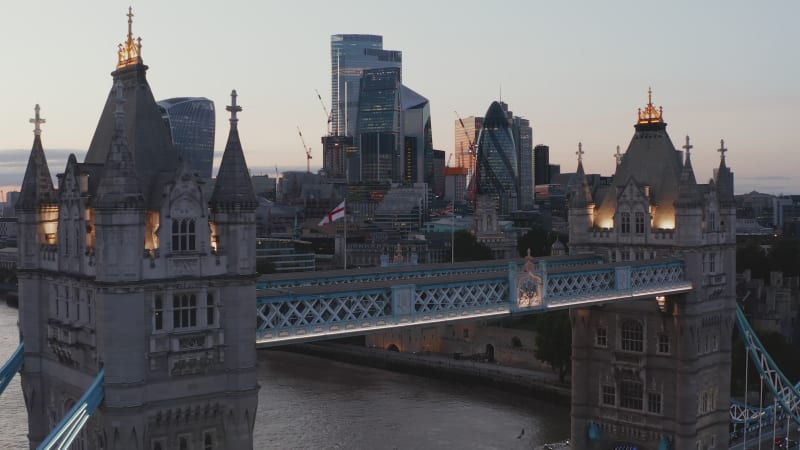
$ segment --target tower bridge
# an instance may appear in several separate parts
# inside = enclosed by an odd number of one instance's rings
[[[537,261],[486,261],[448,265],[412,266],[404,270],[397,269],[321,272],[283,277],[265,277],[257,283],[257,314],[256,341],[260,348],[413,326],[439,324],[464,320],[500,318],[515,314],[526,314],[558,309],[606,304],[641,299],[651,300],[653,307],[665,309],[666,297],[689,292],[693,284],[684,277],[684,263],[676,258],[633,262],[606,263],[599,257],[592,254],[544,258]],[[655,302],[656,297],[661,299],[660,305]]]
[[[251,449],[257,400],[257,348],[440,323],[569,309],[572,320],[572,361],[571,440],[576,449],[600,449],[631,446],[658,450],[723,447],[733,423],[743,423],[749,429],[783,417],[800,424],[800,393],[765,351],[735,303],[735,212],[732,171],[726,166],[726,146],[720,142],[720,162],[708,184],[696,183],[688,135],[682,153],[671,144],[661,110],[652,104],[652,91],[634,126],[634,135],[625,153],[616,153],[616,170],[609,184],[590,186],[582,163],[585,147],[579,143],[575,184],[568,198],[569,255],[547,258],[257,277],[255,263],[255,210],[257,205],[238,130],[237,92],[231,92],[229,133],[213,192],[176,154],[147,81],[141,39],[134,39],[129,9],[127,39],[119,47],[112,85],[83,163],[71,154],[54,187],[42,140],[40,107],[35,107],[34,139],[17,206],[20,347],[0,371],[0,389],[19,372],[28,415],[30,448],[68,448],[74,441],[84,448],[165,450],[173,448]],[[774,402],[769,408],[730,400],[731,336],[737,326]],[[481,214],[490,214],[503,192],[486,193]]]

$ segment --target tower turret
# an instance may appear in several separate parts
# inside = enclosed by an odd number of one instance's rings
[[[242,107],[236,104],[237,94],[234,89],[231,93],[231,105],[225,108],[231,113],[229,135],[212,195],[209,202],[212,213],[212,245],[218,253],[227,255],[229,273],[242,274],[253,274],[255,270],[255,211],[257,203],[238,133],[238,122],[237,113],[242,111]]]
[[[582,156],[584,152],[582,148],[582,143],[579,143],[576,154],[578,158],[578,165],[575,177],[575,184],[569,200],[569,240],[572,246],[585,242],[588,237],[589,231],[593,226],[594,220],[594,210],[595,206],[589,184],[582,163]]]
[[[685,144],[683,147],[685,151],[684,163],[681,170],[678,188],[678,194],[675,201],[676,221],[676,232],[677,242],[683,245],[697,246],[701,241],[702,237],[703,198],[701,198],[693,171],[691,160],[691,150],[693,147],[690,143],[690,139],[687,134]]]

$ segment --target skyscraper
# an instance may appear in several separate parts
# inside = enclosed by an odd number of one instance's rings
[[[476,171],[474,182],[477,196],[487,196],[493,199],[497,207],[498,214],[503,217],[519,207],[518,160],[512,131],[505,112],[500,103],[495,101],[490,105],[485,117],[478,141]]]
[[[402,65],[402,51],[383,50],[382,36],[357,34],[338,34],[331,36],[331,94],[332,104],[331,119],[332,134],[337,135],[345,135],[354,136],[357,130],[357,115],[359,100],[360,81],[363,71],[368,69],[391,68],[401,69]]]
[[[517,179],[519,195],[519,201],[518,208],[525,210],[533,209],[534,198],[533,187],[533,132],[528,119],[516,116],[508,109],[508,104],[501,101],[500,104],[506,114],[514,141],[517,161]]]
[[[351,180],[366,181],[397,181],[399,177],[399,166],[400,144],[402,137],[401,110],[401,70],[397,68],[365,69],[360,82],[357,124],[357,139],[358,153],[354,155],[357,160],[358,168],[351,168]]]
[[[430,105],[429,100],[406,86],[401,86],[401,101],[402,105],[404,137],[402,180],[413,183],[426,182],[433,188],[434,170],[434,160],[431,127]]]
[[[205,178],[210,178],[212,174],[215,132],[215,111],[213,101],[203,97],[180,97],[162,100],[157,102],[179,157],[187,161],[192,170]]]
[[[466,168],[469,176],[473,176],[475,169],[475,156],[473,152],[477,151],[477,144],[479,135],[483,122],[483,117],[470,116],[461,120],[457,119],[454,124],[455,150],[455,167]]]
[[[549,155],[549,146],[540,144],[534,147],[534,185],[544,185],[549,184],[550,180]]]

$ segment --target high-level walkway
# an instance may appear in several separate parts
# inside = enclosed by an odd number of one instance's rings
[[[257,285],[257,344],[266,347],[420,325],[486,318],[494,318],[581,306],[659,297],[689,292],[693,285],[685,278],[683,261],[671,258],[631,262],[607,263],[593,254],[525,260],[491,261],[291,274],[262,276]]]

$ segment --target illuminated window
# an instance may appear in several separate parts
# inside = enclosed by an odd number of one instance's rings
[[[630,213],[628,212],[622,212],[621,214],[620,212],[621,223],[620,230],[621,228],[621,233],[626,234],[630,233],[631,229],[631,222]]]
[[[620,383],[620,407],[628,409],[638,410],[642,410],[643,404],[643,386],[641,382],[633,380],[622,380]]]
[[[196,247],[195,220],[193,219],[177,219],[172,221],[172,251],[194,251]]]
[[[616,390],[615,386],[611,385],[601,385],[601,400],[603,405],[607,405],[614,406],[616,403]]]
[[[642,212],[636,212],[635,215],[635,233],[639,234],[643,234],[645,231],[645,226],[644,213]]]
[[[173,296],[173,329],[187,328],[197,326],[197,302],[195,294],[177,294]]]
[[[622,350],[638,352],[643,352],[643,328],[640,322],[633,320],[626,320],[622,323],[620,337],[621,335],[621,346]]]

